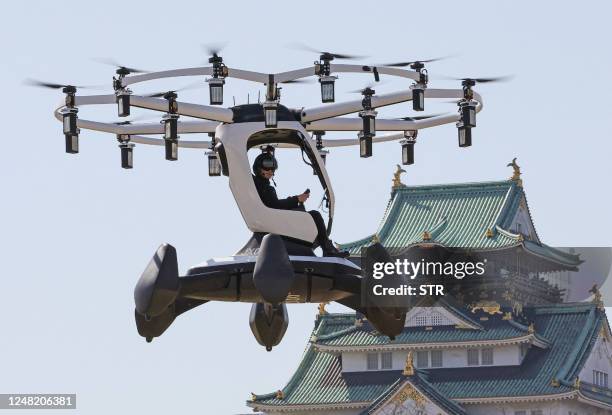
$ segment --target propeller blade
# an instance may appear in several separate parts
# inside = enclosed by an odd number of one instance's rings
[[[154,93],[143,95],[143,96],[147,97],[158,98],[162,97],[168,92],[175,92],[173,91],[165,91],[167,92],[162,92]]]
[[[368,89],[373,89],[377,87],[385,84],[387,82],[382,82],[370,83],[364,86],[363,88],[355,90],[350,90],[346,92],[348,93],[363,93],[364,90],[370,88]]]
[[[221,51],[226,47],[228,42],[214,42],[210,43],[207,43],[201,44],[202,49],[209,55],[212,56],[218,56]]]
[[[207,84],[201,81],[197,81],[186,85],[181,88],[178,89],[161,92],[157,92],[144,95],[142,96],[151,97],[163,97],[166,93],[171,92],[177,93],[183,91],[196,89],[201,88],[203,88],[207,86]]]
[[[403,62],[388,63],[377,66],[399,67],[403,67],[411,65],[417,63],[429,63],[446,59],[450,57],[451,56],[442,56],[444,57],[439,57],[423,60],[418,60]]]
[[[337,53],[322,51],[317,50],[303,43],[299,42],[293,42],[288,45],[289,48],[306,51],[314,53],[321,55],[327,55],[335,59],[365,59],[366,56],[353,55]]]
[[[504,82],[508,81],[514,77],[510,75],[507,76],[505,76],[486,78],[477,78],[473,79],[475,82],[479,83],[498,82]]]
[[[161,117],[151,117],[151,114],[141,114],[133,117],[128,120],[118,121],[115,120],[111,121],[106,121],[104,122],[108,124],[123,125],[130,125],[136,122],[141,121],[151,121],[160,120]]]
[[[30,86],[47,88],[52,89],[60,89],[71,86],[80,89],[98,89],[104,87],[101,85],[78,85],[60,84],[41,81],[31,78],[27,78],[29,79],[24,80],[24,84]]]
[[[314,82],[314,80],[312,79],[307,79],[301,78],[303,79],[287,80],[289,81],[280,82],[283,84],[310,84]]]
[[[472,78],[468,77],[460,78],[454,77],[450,77],[444,76],[438,78],[442,79],[460,81],[472,81],[476,83],[482,83],[501,82],[505,82],[511,80],[515,75],[504,75],[506,76],[492,77],[488,77],[486,78],[482,77],[476,78],[477,77]]]
[[[151,71],[124,66],[120,64],[111,58],[107,58],[103,57],[101,58],[93,58],[93,60],[99,63],[106,64],[104,65],[114,66],[115,68],[123,70],[129,73],[142,73],[149,72]]]
[[[409,117],[411,116],[406,117],[396,118],[399,120],[410,121],[414,121],[431,118],[443,115],[443,113],[437,113],[439,114],[435,114],[423,116],[415,116]]]
[[[67,85],[52,83],[45,82],[32,79],[25,79],[24,84],[31,86],[42,87],[52,89],[60,89],[66,87]]]
[[[328,54],[332,56],[336,59],[354,59],[352,60],[361,59],[365,59],[366,57],[367,56],[355,55],[342,54],[326,52],[321,52],[321,54]]]

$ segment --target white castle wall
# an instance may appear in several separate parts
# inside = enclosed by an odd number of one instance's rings
[[[506,346],[499,346],[494,348],[494,362],[493,366],[504,366],[519,365],[521,361],[519,345],[508,345]],[[342,354],[342,368],[343,372],[358,372],[367,371],[367,353],[363,352],[346,352]],[[453,348],[451,349],[442,349],[443,355],[443,367],[447,368],[468,367],[467,362],[467,348]],[[392,359],[392,368],[387,370],[402,370],[405,366],[407,351],[394,351]]]
[[[608,374],[608,387],[612,387],[612,354],[610,342],[600,335],[597,340],[586,362],[579,375],[579,378],[584,381],[590,383],[594,383],[593,374],[594,370]]]

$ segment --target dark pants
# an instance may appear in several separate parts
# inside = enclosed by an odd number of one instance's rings
[[[316,240],[319,246],[321,247],[325,246],[329,239],[328,238],[326,225],[324,220],[322,216],[319,211],[315,210],[311,210],[307,212],[310,214],[314,221],[318,232]],[[305,209],[303,205],[293,210],[305,211]]]
[[[308,212],[314,220],[318,232],[317,236],[317,240],[319,244],[319,246],[324,247],[328,241],[327,229],[323,218],[319,211],[313,210]]]

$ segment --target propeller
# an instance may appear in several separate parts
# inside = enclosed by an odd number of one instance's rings
[[[157,98],[162,97],[166,94],[170,92],[178,93],[179,92],[187,90],[202,88],[208,86],[200,81],[197,82],[191,83],[183,87],[178,89],[161,92],[150,93],[148,94],[143,95],[143,96]]]
[[[468,77],[464,78],[446,77],[442,77],[442,79],[461,81],[467,83],[473,84],[480,83],[505,82],[510,80],[515,76],[511,75],[506,75],[504,76],[495,77],[481,78],[470,78]]]
[[[346,91],[349,93],[356,93],[363,94],[363,93],[366,89],[370,89],[372,90],[376,87],[384,84],[386,82],[378,82],[374,83],[370,83],[366,85],[363,88],[359,89]]]
[[[202,49],[209,55],[213,56],[214,57],[218,57],[222,50],[227,46],[227,42],[215,42],[213,43],[209,43],[201,44]]]
[[[414,121],[431,118],[443,115],[443,113],[437,113],[439,114],[435,114],[423,116],[414,116],[410,117],[410,116],[398,118],[395,118],[399,120],[410,121]]]
[[[141,115],[133,117],[129,120],[123,121],[117,122],[119,121],[106,121],[106,123],[118,125],[130,125],[135,122],[142,121],[152,121],[161,119],[158,116],[157,118],[153,117],[152,118],[150,114],[141,114]]]
[[[118,69],[115,72],[119,75],[128,75],[132,73],[144,73],[150,71],[124,66],[110,58],[94,58],[93,60],[100,63],[107,65],[113,66]]]
[[[417,64],[421,64],[433,62],[443,60],[448,58],[451,56],[442,56],[444,57],[439,57],[430,59],[422,60],[417,60],[404,62],[400,62],[388,63],[380,65],[378,66],[398,67],[402,67],[411,66]]]
[[[29,78],[24,80],[24,84],[31,86],[52,89],[74,88],[85,89],[98,89],[104,87],[100,85],[79,86],[77,85],[61,84],[46,82]]]
[[[218,64],[223,62],[223,58],[219,55],[223,49],[227,46],[227,42],[218,42],[212,43],[201,44],[202,49],[210,56],[207,62],[213,64]]]
[[[305,78],[300,78],[302,79],[289,80],[281,82],[283,84],[309,84],[314,83],[314,80],[313,79]]]
[[[309,46],[302,43],[297,42],[289,44],[289,47],[295,49],[302,50],[310,52],[319,54],[321,59],[322,60],[345,59],[364,59],[366,56],[351,55],[347,54],[335,53],[323,51],[319,51]]]

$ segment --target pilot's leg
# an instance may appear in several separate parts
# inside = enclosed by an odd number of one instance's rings
[[[324,219],[319,212],[315,210],[312,210],[308,212],[314,220],[318,232],[317,237],[317,241],[320,247],[322,248],[324,256],[346,257],[349,255],[348,252],[340,251],[333,245],[332,241],[328,238],[327,231]]]

